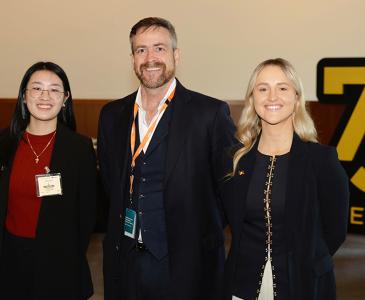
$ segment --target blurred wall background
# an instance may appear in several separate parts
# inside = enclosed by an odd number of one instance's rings
[[[274,1],[222,0],[149,1],[119,0],[46,0],[12,1],[0,0],[0,98],[15,98],[23,74],[30,65],[39,60],[51,60],[61,65],[69,76],[74,98],[81,99],[113,99],[121,97],[134,90],[138,85],[131,67],[130,49],[128,37],[131,26],[145,16],[160,16],[168,19],[175,25],[178,36],[178,44],[182,51],[182,62],[178,69],[178,78],[188,87],[224,100],[237,100],[242,99],[249,75],[257,64],[266,58],[283,57],[291,61],[302,76],[307,99],[316,100],[316,64],[322,57],[360,57],[365,55],[365,28],[363,20],[365,1],[359,0],[311,0],[303,1],[281,0]]]

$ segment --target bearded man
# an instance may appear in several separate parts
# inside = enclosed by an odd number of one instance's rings
[[[141,20],[133,26],[130,33],[131,55],[135,73],[140,81],[138,90],[125,98],[110,102],[102,110],[99,121],[98,156],[104,187],[110,201],[109,219],[104,244],[104,286],[106,300],[188,300],[219,299],[223,273],[224,253],[223,224],[217,192],[217,184],[224,176],[221,166],[223,150],[233,143],[234,126],[230,117],[228,105],[224,102],[186,89],[175,77],[175,71],[180,59],[180,51],[177,47],[177,39],[174,27],[169,21],[161,18],[150,17]]]

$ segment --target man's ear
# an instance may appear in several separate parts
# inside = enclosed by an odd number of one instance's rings
[[[174,49],[174,53],[173,53],[174,55],[175,65],[178,65],[180,63],[181,53],[180,49],[179,48],[175,48],[177,49]]]

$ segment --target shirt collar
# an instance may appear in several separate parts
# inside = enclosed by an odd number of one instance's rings
[[[169,88],[164,96],[161,100],[158,107],[159,108],[161,107],[171,93],[176,87],[176,78],[174,78],[169,87]],[[141,86],[139,86],[136,97],[136,104],[138,105],[139,109],[143,109],[142,104],[141,90]]]

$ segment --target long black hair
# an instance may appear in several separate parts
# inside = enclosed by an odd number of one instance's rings
[[[10,132],[13,137],[17,139],[20,139],[28,124],[30,120],[30,114],[25,103],[25,93],[27,85],[31,77],[35,72],[44,70],[49,71],[57,75],[61,79],[65,93],[65,95],[68,94],[68,98],[58,115],[57,120],[65,125],[69,128],[74,131],[76,130],[76,123],[73,111],[72,96],[70,87],[68,79],[66,74],[62,68],[56,64],[51,62],[37,62],[30,67],[26,72],[21,82],[19,90],[18,97],[15,109],[12,118],[10,125]]]

